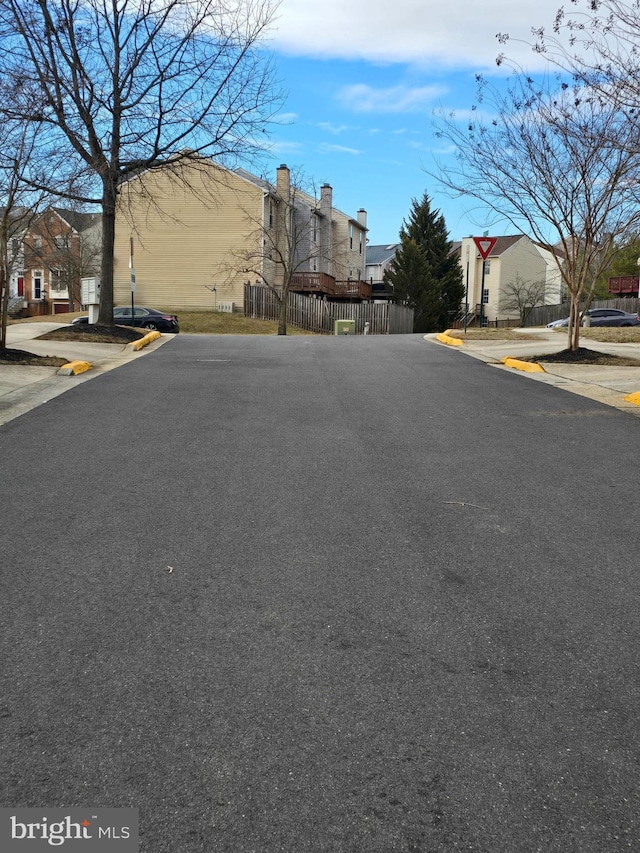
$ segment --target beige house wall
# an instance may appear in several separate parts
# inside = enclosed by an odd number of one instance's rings
[[[497,298],[492,307],[497,317],[519,319],[519,314],[517,310],[506,311],[501,309],[500,300],[504,298],[506,286],[515,283],[518,277],[525,282],[532,284],[546,281],[547,273],[546,264],[540,253],[532,242],[528,240],[522,240],[505,251],[501,257],[501,272],[500,283],[496,294]]]
[[[365,268],[366,258],[366,229],[356,221],[334,208],[332,225],[333,249],[333,274],[337,281],[358,280],[364,280],[366,272]]]
[[[208,161],[183,167],[186,183],[164,171],[148,172],[130,181],[122,187],[116,219],[114,281],[114,304],[129,304],[131,299],[130,242],[133,238],[133,263],[136,279],[135,300],[138,304],[167,309],[211,309],[223,302],[243,303],[243,288],[246,281],[255,281],[255,259],[243,263],[242,257],[253,244],[258,255],[265,210],[265,194],[263,189]]]
[[[558,288],[554,276],[552,266],[536,244],[525,236],[499,254],[489,257],[489,272],[485,275],[484,288],[489,291],[489,301],[483,307],[483,314],[488,320],[503,319],[518,319],[518,311],[506,311],[500,306],[505,294],[505,288],[519,277],[528,282],[546,281],[547,287],[545,302],[549,305],[558,301]],[[463,238],[461,245],[460,263],[463,271],[463,282],[467,281],[467,258],[468,260],[468,300],[471,311],[481,302],[483,262],[472,238]]]

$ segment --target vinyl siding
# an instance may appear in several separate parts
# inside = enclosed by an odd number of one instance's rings
[[[188,309],[212,308],[220,302],[234,302],[241,307],[243,300],[243,284],[254,276],[244,271],[239,254],[260,239],[259,231],[263,220],[263,189],[214,164],[185,167],[187,184],[163,172],[146,173],[123,185],[116,221],[114,278],[114,304],[128,304],[131,296],[129,260],[131,236],[134,243],[134,265],[136,276],[135,302],[157,308]],[[207,286],[216,288],[215,296]]]

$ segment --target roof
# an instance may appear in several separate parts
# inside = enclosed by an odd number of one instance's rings
[[[79,233],[95,225],[101,218],[101,214],[97,213],[93,213],[79,212],[62,208],[54,207],[52,209],[74,230]]]
[[[367,265],[378,265],[390,260],[395,256],[397,250],[401,244],[399,243],[392,243],[394,244],[372,245],[368,245],[366,251],[366,261]]]
[[[502,236],[497,236],[495,245],[490,253],[489,257],[499,256],[523,239],[531,239],[522,234],[516,234],[518,235]],[[455,241],[452,243],[451,254],[457,253],[461,254],[462,242],[460,241]]]

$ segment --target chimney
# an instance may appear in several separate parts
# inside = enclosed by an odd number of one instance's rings
[[[290,171],[286,164],[281,164],[276,171],[276,189],[279,196],[287,202],[290,200]]]
[[[332,187],[327,182],[321,186],[320,207],[320,220],[319,224],[320,230],[320,270],[330,275],[333,274],[332,219]]]
[[[366,209],[360,208],[357,213],[357,220],[359,224],[365,228],[367,227],[367,214]]]

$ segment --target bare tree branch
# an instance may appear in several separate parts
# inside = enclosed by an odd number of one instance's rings
[[[632,141],[635,131],[616,108],[597,97],[578,98],[575,89],[549,77],[539,85],[521,71],[516,71],[504,93],[480,79],[478,106],[471,121],[462,123],[455,115],[440,115],[436,121],[438,134],[455,146],[455,165],[440,165],[434,175],[453,195],[473,197],[551,250],[571,299],[570,348],[579,346],[579,313],[581,301],[588,299],[614,240],[622,234],[635,230],[640,222],[640,162]]]
[[[103,212],[102,283],[99,323],[112,325],[114,227],[117,197],[122,183],[143,170],[178,168],[180,163],[199,154],[230,160],[260,152],[266,127],[279,102],[269,56],[258,48],[275,12],[269,0],[243,0],[229,5],[222,0],[124,0],[113,4],[100,0],[4,0],[0,6],[0,57],[5,75],[15,83],[17,95],[4,111],[24,121],[37,121],[41,123],[40,152],[58,156],[58,173],[40,183],[63,197],[99,202]],[[93,179],[93,197],[78,187],[80,163]]]

